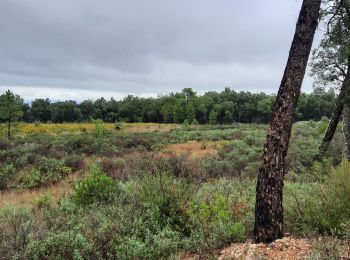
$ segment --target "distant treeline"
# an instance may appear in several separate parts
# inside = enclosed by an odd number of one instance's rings
[[[101,119],[106,122],[144,122],[167,123],[184,123],[185,121],[189,123],[214,124],[229,124],[234,122],[249,123],[267,123],[270,118],[272,109],[276,96],[263,93],[237,92],[228,88],[221,92],[208,92],[203,95],[199,96],[190,88],[185,88],[179,93],[173,93],[155,98],[141,98],[130,95],[119,101],[113,99],[107,100],[101,97],[95,101],[88,100],[78,103],[75,101],[66,101],[52,102],[48,99],[36,99],[30,104],[23,104],[23,108],[24,114],[22,120],[28,122],[38,121],[59,123],[64,122],[79,122],[88,121],[92,119]],[[326,92],[322,91],[317,91],[310,94],[302,93],[295,117],[296,121],[307,120],[319,120],[324,116],[329,117],[335,101],[336,95],[333,91]]]

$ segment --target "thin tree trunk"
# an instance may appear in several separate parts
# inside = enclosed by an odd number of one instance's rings
[[[318,149],[318,152],[315,158],[315,160],[321,160],[328,148],[330,143],[332,140],[336,131],[343,109],[346,96],[349,96],[350,90],[350,70],[348,69],[347,73],[338,96],[331,116],[329,122],[327,129],[325,133],[322,141]],[[350,57],[349,60],[350,62]]]
[[[345,143],[344,148],[344,157],[346,160],[350,160],[350,106],[349,104],[345,104],[344,106],[343,113],[343,131]]]
[[[263,164],[259,171],[256,193],[255,222],[254,231],[254,239],[256,243],[262,242],[269,243],[283,236],[283,208],[282,204],[283,194],[283,183],[285,172],[285,158],[287,153],[293,118],[306,68],[315,32],[318,22],[321,0],[304,0],[301,9],[297,23],[294,37],[289,54],[288,60],[278,93],[271,120],[263,155]]]

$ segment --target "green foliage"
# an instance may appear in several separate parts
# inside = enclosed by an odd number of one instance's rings
[[[198,125],[199,123],[197,119],[195,119],[190,123],[193,125]]]
[[[25,122],[51,122],[55,123],[72,122],[88,122],[92,119],[110,123],[121,122],[144,122],[167,123],[177,123],[181,124],[186,119],[191,123],[195,120],[202,124],[232,124],[233,122],[250,123],[268,123],[272,112],[272,106],[275,100],[275,96],[262,93],[236,92],[228,88],[221,92],[208,92],[199,97],[191,88],[186,88],[178,93],[172,93],[168,95],[163,95],[156,98],[141,98],[130,95],[121,100],[99,98],[96,101],[86,100],[80,103],[71,100],[51,102],[49,99],[36,99],[32,101],[31,106],[24,104],[22,99],[8,91],[12,96],[7,93],[1,95],[11,97],[7,100],[16,100],[14,109],[10,109],[10,106],[4,105],[3,107],[4,111],[19,111],[18,116],[15,116],[13,121],[23,118]],[[335,100],[336,96],[334,92],[316,91],[314,93],[308,94],[302,93],[298,105],[296,116],[297,121],[314,120],[320,120],[322,116],[330,116]],[[101,135],[103,131],[98,125],[97,136]],[[120,125],[116,124],[115,129],[120,130]],[[3,121],[8,121],[4,117]]]
[[[82,155],[71,154],[65,158],[65,160],[64,164],[68,167],[70,167],[73,171],[77,171],[81,170],[85,168],[85,164],[84,161],[85,157],[86,156]]]
[[[91,175],[85,179],[80,181],[75,185],[74,190],[73,198],[74,202],[78,205],[85,206],[95,203],[99,202],[100,203],[105,203],[111,201],[113,197],[114,193],[116,189],[116,185],[111,178],[105,175],[100,169],[100,168],[95,165],[91,169]]]
[[[182,124],[186,117],[185,103],[185,100],[179,99],[178,98],[175,102],[174,109],[174,122],[177,123]]]
[[[165,259],[172,255],[173,253],[177,251],[179,247],[180,241],[179,233],[168,228],[166,228],[156,234],[151,235],[143,241],[136,237],[128,236],[120,239],[120,244],[116,247],[117,255],[120,259]]]
[[[71,172],[80,171],[82,179],[77,182],[72,195],[57,201],[56,194],[45,194],[32,203],[36,221],[32,223],[24,246],[17,252],[10,251],[8,244],[3,247],[7,258],[32,259],[62,259],[66,258],[99,259],[163,259],[175,258],[181,252],[192,252],[204,257],[215,257],[215,253],[228,243],[244,241],[251,237],[254,218],[255,184],[254,180],[261,162],[261,154],[266,137],[267,125],[237,123],[229,125],[190,125],[186,128],[179,126],[170,131],[139,132],[111,130],[100,136],[87,131],[79,134],[65,133],[56,135],[34,134],[18,137],[13,141],[0,142],[0,172],[6,172],[8,188],[38,187],[61,180]],[[344,238],[349,236],[350,196],[348,180],[349,169],[343,165],[330,174],[330,169],[336,164],[335,155],[329,156],[322,162],[312,162],[313,152],[323,135],[319,130],[324,122],[297,122],[293,127],[290,155],[288,166],[291,172],[285,185],[284,202],[286,230],[294,235],[330,234]],[[225,122],[225,111],[231,111],[235,117],[236,106],[228,101],[220,107],[216,106],[218,112],[217,123]],[[199,141],[189,143],[189,153],[180,154],[168,144],[184,143],[188,141]],[[195,97],[190,93],[183,93],[179,98],[193,100],[197,107],[200,97]],[[213,149],[215,156],[191,156],[203,153],[208,149]],[[85,175],[85,163],[94,165],[89,176]],[[338,147],[341,140],[341,133],[337,132],[334,147]],[[100,100],[102,116],[107,102]],[[242,106],[252,111],[253,107],[242,101]],[[33,214],[28,210],[31,219]]]
[[[98,138],[102,138],[105,134],[106,131],[104,125],[103,120],[99,119],[95,120],[92,120],[92,122],[93,122],[95,126],[94,135]]]
[[[141,202],[146,208],[150,207],[157,214],[159,219],[157,220],[162,227],[169,225],[176,230],[186,232],[186,217],[184,214],[182,206],[186,203],[190,195],[190,188],[182,179],[178,180],[166,173],[161,172],[157,172],[155,176],[144,176],[133,188],[133,192],[136,192]]]
[[[53,233],[43,240],[37,240],[30,243],[26,249],[25,255],[27,259],[88,259],[92,259],[93,253],[93,247],[86,239],[83,235],[70,231],[63,232]]]
[[[53,204],[53,199],[50,193],[46,193],[48,194],[45,194],[41,196],[35,201],[34,205],[38,208],[50,208]]]
[[[240,176],[240,178],[245,171],[253,176],[252,177],[256,175],[258,171],[258,167],[260,166],[260,159],[262,152],[260,147],[250,146],[245,141],[241,140],[233,140],[224,146],[224,149],[219,154],[227,160],[232,162],[234,170],[236,176]]]
[[[214,110],[212,110],[211,112],[210,110],[209,117],[209,124],[213,125],[217,124],[217,122],[218,112]]]
[[[251,183],[242,183],[242,186],[237,182],[231,183],[225,179],[215,184],[207,184],[202,187],[193,198],[189,205],[188,212],[190,219],[195,227],[192,234],[193,239],[192,243],[197,240],[202,241],[199,245],[197,244],[198,249],[207,250],[211,251],[215,248],[219,247],[226,243],[234,241],[239,242],[247,238],[247,232],[251,233],[251,228],[253,216],[250,212],[254,206],[252,203],[254,195]]]
[[[13,164],[3,164],[0,169],[0,190],[5,188],[7,187],[7,183],[10,178],[15,174],[16,170]]]
[[[65,166],[63,162],[59,160],[52,158],[41,157],[35,162],[36,168],[32,169],[30,173],[24,176],[22,182],[25,187],[32,188],[52,183],[55,183],[72,173],[72,168]]]
[[[348,220],[350,215],[350,167],[349,162],[345,161],[325,179],[324,184],[311,184],[287,183],[285,190],[285,198],[284,202],[286,223],[289,229],[291,229],[296,232],[310,234],[316,233],[331,234],[335,232],[338,234],[343,234],[344,221]]]
[[[14,94],[9,90],[7,90],[4,94],[0,96],[0,119],[2,119],[6,121],[6,122],[10,121],[11,122],[15,121],[21,118],[23,114],[22,107],[23,101],[19,96]]]
[[[47,122],[51,119],[51,114],[50,105],[51,103],[49,99],[37,99],[33,101],[31,105],[31,113],[34,118],[39,121],[42,122],[46,123]]]
[[[182,126],[183,130],[188,131],[190,128],[189,120],[187,119],[186,118],[182,124]]]
[[[217,233],[222,232],[220,239],[224,241],[222,242],[235,241],[233,240],[240,241],[244,238],[245,232],[244,228],[240,222],[233,222],[232,210],[229,203],[226,199],[222,194],[214,194],[212,200],[198,203],[200,204],[191,203],[189,209],[189,216],[194,222],[198,222],[202,225],[203,231],[207,237],[213,237]],[[221,230],[214,230],[218,228]]]
[[[195,121],[196,113],[195,106],[193,101],[189,101],[187,107],[186,114],[186,118],[188,121],[189,122],[193,122],[194,119]]]
[[[7,90],[4,94],[0,96],[0,119],[5,121],[8,125],[8,131],[7,135],[10,140],[11,134],[11,122],[15,122],[23,116],[23,112],[22,108],[23,104],[23,100],[17,95],[13,94],[10,90]]]
[[[0,251],[1,257],[5,259],[9,259],[13,256],[17,255],[24,251],[29,241],[33,231],[33,217],[29,210],[24,208],[8,207],[0,209]]]

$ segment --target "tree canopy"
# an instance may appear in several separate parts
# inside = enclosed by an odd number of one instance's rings
[[[22,108],[23,104],[23,100],[17,95],[13,94],[10,90],[7,90],[4,94],[0,96],[0,119],[4,120],[8,125],[8,137],[10,140],[11,134],[11,123],[19,119],[23,116],[23,112]]]
[[[23,112],[22,120],[26,122],[34,122],[34,121],[59,123],[66,122],[80,122],[89,121],[92,119],[100,119],[106,122],[144,122],[167,123],[182,123],[186,120],[190,123],[194,123],[206,124],[210,123],[229,124],[234,122],[249,123],[268,123],[271,116],[272,109],[276,96],[263,93],[237,92],[228,88],[221,92],[208,92],[203,95],[199,95],[190,88],[186,88],[182,92],[165,95],[161,95],[156,98],[142,98],[130,95],[121,100],[100,98],[94,101],[88,100],[79,103],[71,100],[51,102],[49,99],[36,99],[32,101],[31,106],[20,101]],[[329,117],[337,95],[331,90],[321,90],[309,94],[303,93],[299,101],[295,121],[312,120],[318,121],[323,116]],[[4,122],[6,118],[2,118]]]

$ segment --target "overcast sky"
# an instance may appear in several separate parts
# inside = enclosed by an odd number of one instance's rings
[[[28,100],[40,97],[48,97],[55,100],[97,98],[101,96],[120,98],[130,93],[140,96],[154,96],[191,87],[200,94],[211,90],[222,91],[226,85],[237,91],[265,92],[270,93],[277,92],[287,58],[302,0],[252,0],[248,1],[228,0],[26,0],[0,0],[0,93],[9,88]],[[310,92],[312,88],[312,80],[306,77],[302,91]]]

